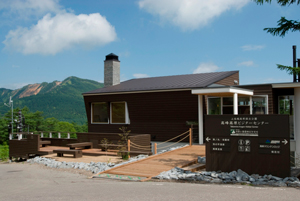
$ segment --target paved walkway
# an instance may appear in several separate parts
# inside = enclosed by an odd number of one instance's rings
[[[151,156],[145,159],[131,163],[116,167],[106,171],[99,173],[100,174],[107,173],[105,174],[127,175],[134,176],[145,177],[149,178],[157,175],[164,171],[167,171],[175,167],[181,167],[197,159],[198,156],[205,156],[205,145],[192,145],[194,146],[189,146],[178,149],[160,154]]]

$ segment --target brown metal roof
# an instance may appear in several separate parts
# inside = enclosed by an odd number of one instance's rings
[[[165,90],[180,89],[201,88],[206,87],[238,72],[239,71],[228,71],[224,72],[215,72],[211,73],[191,74],[183,75],[167,76],[157,77],[145,78],[133,79],[126,81],[120,83],[120,84],[112,86],[101,88],[91,91],[82,94],[85,94],[83,95],[94,94],[108,93],[129,92],[147,91],[154,90]]]

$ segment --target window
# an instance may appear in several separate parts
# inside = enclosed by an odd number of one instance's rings
[[[111,103],[111,123],[126,123],[126,106],[125,102],[115,102]]]
[[[108,104],[104,102],[99,102],[97,103],[92,103],[92,114],[91,112],[92,118],[92,123],[108,123]]]
[[[238,97],[238,114],[268,114],[267,101],[267,96],[263,95],[265,96],[261,96],[243,97],[244,96]],[[233,114],[233,97],[209,97],[208,100],[208,108],[207,112],[209,115],[218,114]]]
[[[221,114],[221,98],[208,98],[208,114],[210,115],[214,115]]]
[[[256,96],[252,97],[252,114],[265,114],[269,113],[267,111],[266,97],[254,97]]]

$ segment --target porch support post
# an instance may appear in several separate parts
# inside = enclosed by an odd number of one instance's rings
[[[234,93],[233,99],[234,115],[237,115],[238,113],[238,94],[236,93]]]
[[[300,154],[300,88],[294,88],[294,138],[296,142],[296,153]]]
[[[203,122],[203,95],[198,95],[198,118],[199,134],[199,144],[203,144],[204,140]]]

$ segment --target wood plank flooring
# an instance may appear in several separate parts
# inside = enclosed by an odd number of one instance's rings
[[[146,177],[152,177],[157,175],[164,171],[167,171],[175,167],[181,167],[195,160],[199,156],[205,156],[205,145],[192,145],[194,146],[189,146],[167,152],[157,155],[153,155],[145,159],[131,163],[116,167],[106,171],[99,173],[100,174],[106,173],[109,174],[128,175]]]

